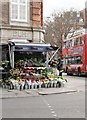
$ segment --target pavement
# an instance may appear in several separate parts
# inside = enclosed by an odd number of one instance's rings
[[[0,99],[14,98],[18,98],[19,97],[20,98],[34,96],[47,95],[55,94],[59,94],[73,92],[77,92],[77,90],[75,89],[59,88],[46,88],[34,89],[30,89],[19,91],[20,90],[15,90],[1,89],[0,87]]]
[[[20,98],[34,96],[46,95],[57,94],[69,93],[74,92],[78,92],[78,90],[81,91],[85,90],[85,86],[84,88],[85,84],[85,80],[84,83],[82,80],[78,81],[76,77],[75,80],[71,79],[71,77],[64,76],[65,78],[69,78],[69,79],[65,84],[65,85],[59,88],[58,87],[56,88],[46,88],[32,89],[20,90],[22,91],[18,90],[10,90],[2,88],[0,88],[0,99],[14,98],[18,98],[19,97]]]
[[[77,90],[78,92],[77,87],[73,87],[74,85],[74,81],[72,85],[71,83],[73,82],[69,80],[69,82],[66,82],[64,86],[64,87],[57,88],[59,87],[55,88],[46,88],[32,89],[20,90],[22,91],[18,90],[11,90],[3,88],[0,88],[0,99],[14,98],[18,98],[19,97],[20,98],[34,96],[46,95],[57,94],[68,93],[73,92],[77,92]]]

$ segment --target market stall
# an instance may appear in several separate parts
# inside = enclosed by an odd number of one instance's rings
[[[59,48],[55,47],[55,50],[50,44],[36,43],[30,43],[26,40],[19,40],[21,41],[15,40],[9,40],[8,45],[9,43],[9,50],[10,62],[12,69],[10,71],[10,76],[8,80],[6,80],[7,84],[10,88],[11,89],[21,89],[19,90],[26,89],[43,88],[43,87],[47,88],[52,87],[57,87],[64,86],[64,85],[67,80],[65,79],[61,76],[59,76],[57,68],[56,69],[55,65],[51,67],[50,67],[48,63],[52,60],[56,53],[58,52]],[[54,51],[54,55],[53,53],[52,57],[49,57],[49,53],[50,51]]]
[[[19,53],[17,52],[22,53],[26,53],[27,52],[29,56],[29,53],[32,53],[30,52],[34,53],[38,53],[38,56],[41,52],[42,53],[46,56],[46,65],[49,65],[47,64],[49,60],[48,55],[48,53],[51,49],[52,51],[51,45],[50,44],[36,43],[38,44],[34,43],[32,43],[34,44],[30,43],[26,40],[19,41],[15,40],[9,40],[8,44],[9,42],[9,48],[10,62],[12,68],[14,68],[15,54],[15,53]]]

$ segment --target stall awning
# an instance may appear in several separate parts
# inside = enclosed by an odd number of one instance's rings
[[[13,49],[13,51],[26,52],[47,52],[51,49],[51,45],[50,44],[36,43],[20,42],[11,42],[10,40],[9,44],[12,46],[14,46]]]
[[[55,50],[51,45],[51,44],[37,43],[29,43],[29,41],[25,40],[9,40],[9,44],[12,46],[14,46],[13,49],[13,51],[26,52],[47,52],[51,50]]]
[[[52,45],[49,44],[30,44],[24,43],[26,44],[22,43],[15,43],[14,51],[27,52],[48,52],[50,50],[50,46]]]

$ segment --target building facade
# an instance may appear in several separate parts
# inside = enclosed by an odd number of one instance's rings
[[[31,42],[34,43],[42,43],[44,41],[44,37],[43,22],[43,1],[41,0],[0,0],[0,43],[7,43],[9,39],[10,40],[14,40],[12,39],[21,40],[28,40],[31,44]]]
[[[79,19],[79,25],[85,28],[87,28],[87,0],[85,3],[85,8],[84,9],[80,11],[80,18],[82,19]]]

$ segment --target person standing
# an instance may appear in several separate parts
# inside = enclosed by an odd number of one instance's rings
[[[59,71],[59,76],[62,76],[62,63],[60,59],[58,61],[57,68]]]

